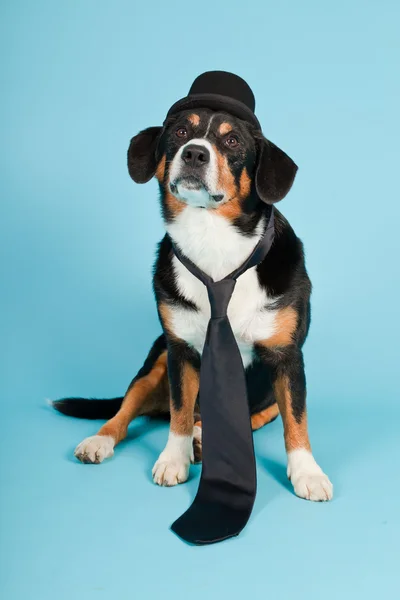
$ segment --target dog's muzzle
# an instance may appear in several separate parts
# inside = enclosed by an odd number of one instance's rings
[[[203,208],[211,208],[215,207],[224,200],[225,196],[222,190],[216,189],[217,173],[217,163],[215,155],[210,143],[206,140],[200,139],[188,143],[182,147],[172,162],[170,174],[170,190],[176,197],[191,206]]]

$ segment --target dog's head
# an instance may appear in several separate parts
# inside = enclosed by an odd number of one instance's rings
[[[205,109],[183,111],[169,118],[163,127],[151,127],[141,132],[131,140],[128,152],[128,169],[133,180],[138,183],[145,183],[155,175],[158,179],[169,215],[180,211],[185,205],[224,212],[233,215],[241,211],[246,201],[271,204],[279,201],[290,191],[297,169],[295,163],[281,150],[267,139],[249,123],[223,112],[215,112]]]

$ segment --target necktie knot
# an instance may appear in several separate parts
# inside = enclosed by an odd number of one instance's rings
[[[231,299],[236,283],[235,279],[228,278],[220,281],[207,284],[207,289],[211,310],[211,319],[217,319],[226,316],[229,303]]]

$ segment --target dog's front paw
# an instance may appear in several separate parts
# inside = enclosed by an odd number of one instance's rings
[[[188,479],[190,463],[193,462],[193,441],[192,436],[177,435],[170,431],[167,445],[159,457],[152,470],[153,479],[156,484],[163,486],[173,486],[184,482]]]
[[[94,435],[83,440],[76,448],[74,454],[82,463],[92,463],[99,464],[106,458],[111,457],[114,453],[114,447],[115,443],[113,437],[109,436]]]
[[[159,484],[157,485],[171,487],[184,482],[188,479],[190,462],[185,462],[182,458],[176,457],[171,457],[165,456],[163,452],[153,467],[152,474],[154,483]]]
[[[321,475],[307,474],[302,475],[292,481],[296,495],[302,498],[313,501],[327,501],[332,499],[333,495],[333,486],[328,477],[328,476],[323,473]]]
[[[288,476],[292,483],[296,495],[302,498],[313,501],[327,501],[332,499],[333,495],[333,486],[328,477],[321,469],[318,465],[310,452],[304,449],[291,451],[288,455]]]

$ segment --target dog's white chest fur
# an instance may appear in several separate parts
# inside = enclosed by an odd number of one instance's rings
[[[189,259],[217,282],[242,264],[251,253],[258,241],[264,224],[261,224],[255,237],[244,237],[227,220],[211,211],[195,208],[187,206],[166,230]],[[228,317],[242,356],[244,367],[252,362],[254,342],[267,339],[275,333],[276,310],[274,310],[274,299],[269,298],[259,284],[255,266],[239,277],[228,308]],[[198,311],[172,306],[172,319],[171,326],[175,335],[184,340],[201,353],[203,349],[207,327],[210,317],[210,307],[206,287],[195,277],[174,256],[173,263],[177,285],[181,294],[196,305]]]

